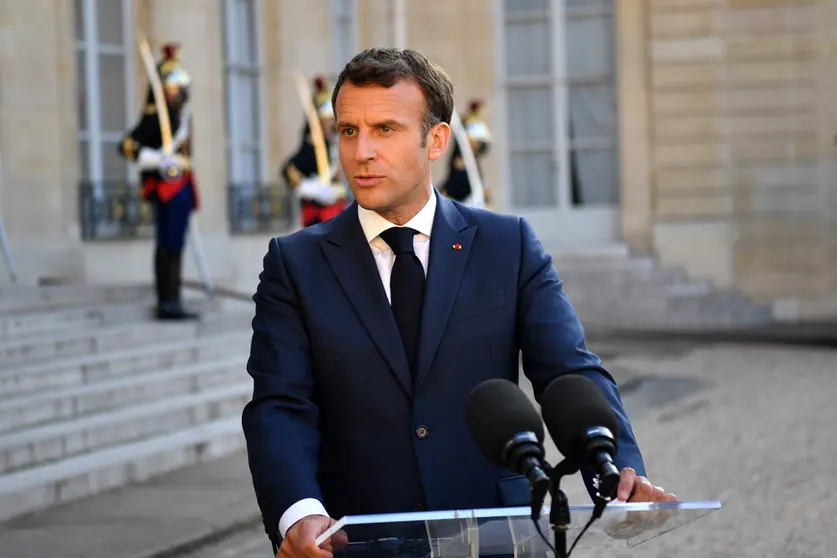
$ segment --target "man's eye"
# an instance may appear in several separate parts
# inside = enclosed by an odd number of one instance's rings
[[[353,129],[344,129],[343,132],[344,135],[353,135],[354,131]]]
[[[387,133],[391,131],[392,130],[391,127],[387,126],[388,125],[384,125],[380,127],[380,130],[385,133]]]

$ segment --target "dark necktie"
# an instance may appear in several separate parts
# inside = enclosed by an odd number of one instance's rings
[[[381,238],[389,245],[395,254],[395,260],[390,279],[391,304],[413,375],[417,364],[420,331],[426,278],[422,264],[414,250],[414,236],[419,232],[407,227],[393,227],[380,234]]]

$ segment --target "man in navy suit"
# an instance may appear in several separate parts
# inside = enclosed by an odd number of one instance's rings
[[[345,66],[333,94],[341,164],[357,202],[329,221],[270,242],[257,292],[249,371],[254,381],[254,396],[242,414],[251,471],[266,530],[281,556],[331,556],[331,542],[318,549],[313,540],[342,515],[529,505],[528,480],[488,462],[471,439],[464,418],[467,396],[478,383],[491,378],[519,379],[519,353],[537,398],[551,381],[563,374],[583,374],[598,384],[621,420],[616,464],[622,471],[619,499],[638,501],[675,499],[646,480],[643,461],[616,386],[597,356],[586,349],[583,331],[550,258],[525,220],[464,206],[440,196],[431,183],[431,163],[442,156],[450,140],[449,120],[453,109],[453,86],[443,70],[415,51],[375,47],[360,53]],[[592,493],[592,476],[586,471],[584,480]]]

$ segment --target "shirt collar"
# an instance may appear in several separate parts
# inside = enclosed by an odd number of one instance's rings
[[[387,220],[374,211],[365,209],[358,205],[358,217],[367,242],[371,242],[383,232],[388,229],[397,226]],[[430,198],[424,207],[409,221],[403,226],[412,228],[420,233],[430,237],[433,225],[437,203],[435,191],[431,191]]]

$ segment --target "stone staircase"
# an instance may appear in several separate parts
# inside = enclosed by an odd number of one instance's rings
[[[150,320],[153,291],[144,287],[10,287],[0,288],[0,521],[233,453],[244,447],[239,413],[252,394],[252,382],[245,370],[251,332],[252,304],[199,300],[186,306],[199,306],[204,318],[199,322],[165,323]]]
[[[691,280],[682,269],[661,267],[652,257],[631,255],[625,246],[614,246],[603,249],[569,252],[565,250],[551,250],[559,276],[564,282],[564,289],[577,311],[585,327],[602,327],[624,329],[654,329],[673,328],[680,329],[741,328],[771,323],[773,319],[772,305],[751,301],[734,290],[719,290],[707,280]]]

